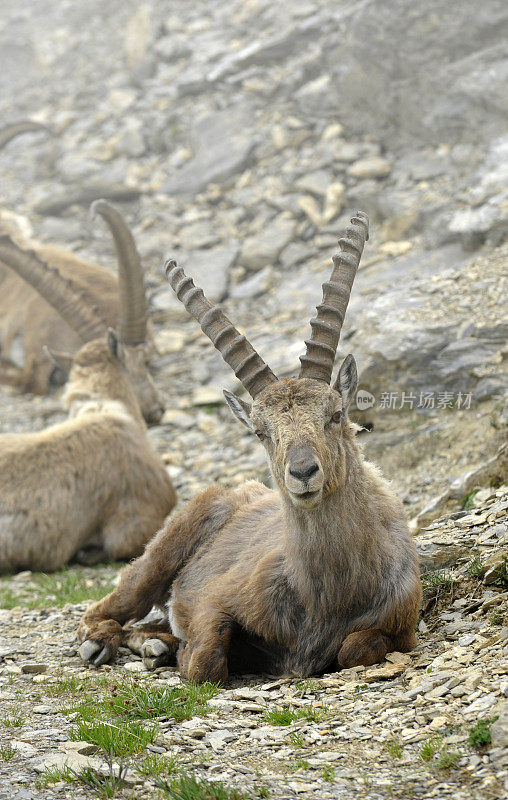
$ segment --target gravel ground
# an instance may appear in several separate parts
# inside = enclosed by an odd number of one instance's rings
[[[479,491],[471,509],[454,513],[433,523],[417,537],[424,573],[424,599],[418,648],[410,654],[391,653],[384,664],[369,668],[359,667],[305,681],[248,676],[233,680],[208,702],[209,712],[180,722],[162,716],[152,751],[175,759],[178,769],[258,796],[338,798],[443,797],[499,799],[508,785],[507,701],[508,601],[506,564],[508,554],[507,487]],[[12,608],[1,612],[0,664],[0,696],[4,717],[0,732],[0,798],[67,797],[71,787],[62,781],[47,783],[49,767],[68,765],[76,770],[89,766],[100,776],[106,769],[103,756],[87,743],[70,739],[80,715],[67,712],[87,695],[97,701],[127,682],[154,687],[181,685],[177,671],[165,668],[146,673],[141,660],[123,648],[116,663],[95,670],[83,668],[76,651],[74,632],[86,604],[55,604],[69,573],[79,569],[79,584],[101,595],[117,574],[113,567],[77,568],[53,577],[50,587],[28,572],[2,581],[0,585]],[[136,773],[143,756],[130,759],[125,786],[116,793],[120,797],[153,797],[155,780]],[[476,749],[468,743],[470,729],[481,720],[493,720],[491,744]],[[277,725],[267,714],[289,708],[295,710],[287,725]],[[95,794],[78,784],[72,784],[73,797],[91,797]],[[39,609],[27,610],[28,604],[39,604]]]

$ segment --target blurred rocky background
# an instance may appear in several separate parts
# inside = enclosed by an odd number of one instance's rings
[[[372,237],[365,250],[339,346],[340,356],[353,351],[359,364],[361,388],[373,396],[375,405],[357,410],[355,418],[372,430],[361,435],[368,453],[393,481],[413,519],[462,501],[476,485],[500,482],[504,466],[495,454],[506,433],[506,271],[508,216],[508,6],[502,0],[408,3],[397,0],[330,1],[318,0],[204,2],[63,1],[3,0],[0,24],[0,102],[5,123],[29,116],[54,128],[57,137],[25,136],[13,141],[0,155],[2,210],[41,240],[59,243],[109,268],[115,263],[110,235],[100,223],[90,225],[86,208],[93,197],[112,197],[131,223],[143,260],[160,355],[156,378],[169,403],[163,423],[150,432],[184,499],[212,480],[232,484],[251,476],[267,479],[263,450],[236,423],[222,403],[221,387],[239,389],[233,376],[164,283],[160,269],[163,256],[174,255],[213,300],[218,300],[279,375],[295,374],[336,243],[356,207],[369,212]],[[58,400],[21,397],[2,388],[1,430],[37,429],[62,417]]]

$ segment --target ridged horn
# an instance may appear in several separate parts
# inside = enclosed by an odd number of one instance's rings
[[[43,131],[51,135],[55,135],[51,129],[44,125],[30,120],[23,120],[16,123],[7,124],[0,129],[0,150],[4,147],[14,138],[22,134],[32,132],[39,132]]]
[[[9,267],[36,290],[58,313],[62,318],[79,336],[84,343],[97,338],[103,336],[107,328],[107,323],[90,304],[90,298],[86,298],[86,293],[69,278],[63,277],[55,267],[51,267],[39,259],[33,251],[25,251],[18,247],[9,236],[4,235],[0,237],[0,262]]]
[[[302,365],[299,378],[309,378],[329,383],[332,375],[335,355],[353,283],[359,264],[365,242],[368,238],[368,216],[363,212],[357,211],[346,231],[346,235],[338,240],[342,252],[333,256],[333,270],[330,280],[323,284],[323,299],[321,304],[317,306],[317,316],[310,321],[312,331],[311,338],[305,341],[307,353],[299,358]]]
[[[225,361],[233,370],[236,376],[254,399],[265,388],[277,380],[276,376],[261,358],[247,339],[233,325],[220,308],[211,304],[204,295],[203,291],[194,285],[192,278],[186,276],[182,268],[178,267],[174,260],[168,260],[164,266],[166,276],[172,288],[189,313],[197,319],[203,331],[210,339]]]
[[[118,264],[119,304],[120,312],[119,328],[122,341],[126,344],[133,345],[143,343],[146,339],[147,321],[146,300],[141,261],[132,235],[124,219],[118,210],[104,199],[100,199],[93,202],[90,208],[90,214],[93,219],[98,213],[106,222],[113,237]]]

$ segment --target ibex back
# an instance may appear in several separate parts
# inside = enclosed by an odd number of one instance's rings
[[[147,666],[178,662],[183,675],[195,681],[225,681],[229,671],[292,672],[303,676],[338,668],[379,662],[389,650],[407,651],[413,648],[421,593],[417,555],[407,527],[402,505],[374,466],[365,461],[355,438],[356,426],[348,420],[348,409],[358,383],[354,357],[347,356],[332,388],[330,383],[335,353],[351,289],[368,230],[367,217],[358,211],[340,244],[343,252],[334,257],[334,268],[312,327],[299,378],[278,379],[218,308],[213,307],[173,261],[166,266],[170,283],[253,398],[252,405],[226,392],[231,411],[263,442],[277,488],[272,491],[254,480],[237,489],[209,488],[172,518],[146,549],[144,555],[125,569],[117,589],[86,612],[79,630],[82,658],[97,664],[112,658],[121,641],[142,653]],[[154,604],[167,608],[167,627],[121,628],[129,620],[142,618]]]
[[[70,419],[41,432],[0,435],[0,573],[13,572],[25,569],[51,571],[60,567],[73,558],[88,565],[106,559],[128,559],[141,553],[145,544],[160,527],[176,501],[174,489],[164,466],[150,445],[141,413],[136,385],[129,379],[132,370],[131,355],[111,329],[106,336],[85,344],[75,356],[64,396]]]

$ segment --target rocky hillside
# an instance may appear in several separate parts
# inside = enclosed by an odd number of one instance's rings
[[[331,793],[320,771],[326,763],[335,769],[334,797],[363,796],[496,797],[507,770],[498,749],[471,752],[466,746],[468,725],[499,713],[503,692],[499,668],[505,629],[503,575],[505,509],[499,487],[506,482],[506,278],[508,214],[507,53],[508,8],[502,1],[408,4],[399,0],[248,2],[125,2],[4,0],[0,31],[0,100],[3,122],[30,116],[55,128],[57,137],[25,136],[11,142],[0,155],[2,218],[43,240],[61,244],[110,268],[115,262],[110,236],[101,224],[90,225],[86,208],[93,198],[106,196],[118,203],[132,227],[144,263],[158,350],[156,380],[167,401],[166,415],[150,433],[184,501],[213,480],[230,486],[251,477],[269,480],[262,450],[223,405],[221,388],[240,390],[233,376],[164,283],[160,269],[163,257],[172,254],[225,309],[279,375],[295,374],[336,243],[355,207],[368,211],[372,231],[354,287],[338,355],[356,354],[362,387],[354,417],[370,430],[360,433],[367,455],[379,464],[402,497],[415,531],[437,519],[419,538],[426,568],[446,570],[452,581],[427,611],[432,619],[415,656],[377,668],[388,674],[327,676],[308,691],[290,682],[245,684],[217,695],[213,715],[168,733],[160,747],[212,754],[210,772],[240,786],[244,780],[228,771],[236,759],[250,789],[260,768],[275,797]],[[48,707],[44,681],[53,681],[62,650],[71,654],[72,629],[81,612],[73,593],[66,613],[52,608],[51,592],[39,611],[7,613],[2,702],[16,703],[27,686]],[[16,756],[0,765],[20,783],[12,797],[27,800],[35,793],[33,767],[46,753],[69,740],[63,716],[39,726],[31,711],[22,712],[31,720],[16,739]],[[32,398],[0,386],[0,431],[37,430],[63,417],[58,397]],[[332,707],[325,723],[296,722],[287,730],[260,721],[266,707],[321,705]],[[440,735],[435,757],[458,750],[457,773],[429,772],[418,754],[421,741]],[[6,606],[27,604],[39,577],[1,581]],[[111,573],[86,573],[85,586],[105,588]],[[65,655],[62,668],[67,678],[82,675],[76,658]],[[474,582],[466,567],[476,545],[481,551]],[[501,560],[494,582],[489,582],[489,551]],[[266,765],[253,763],[251,737],[266,756]],[[34,659],[48,668],[35,676],[22,668]],[[400,760],[381,744],[391,738],[401,744]],[[41,632],[41,650],[31,647],[34,627]],[[301,735],[302,755],[291,749]]]

